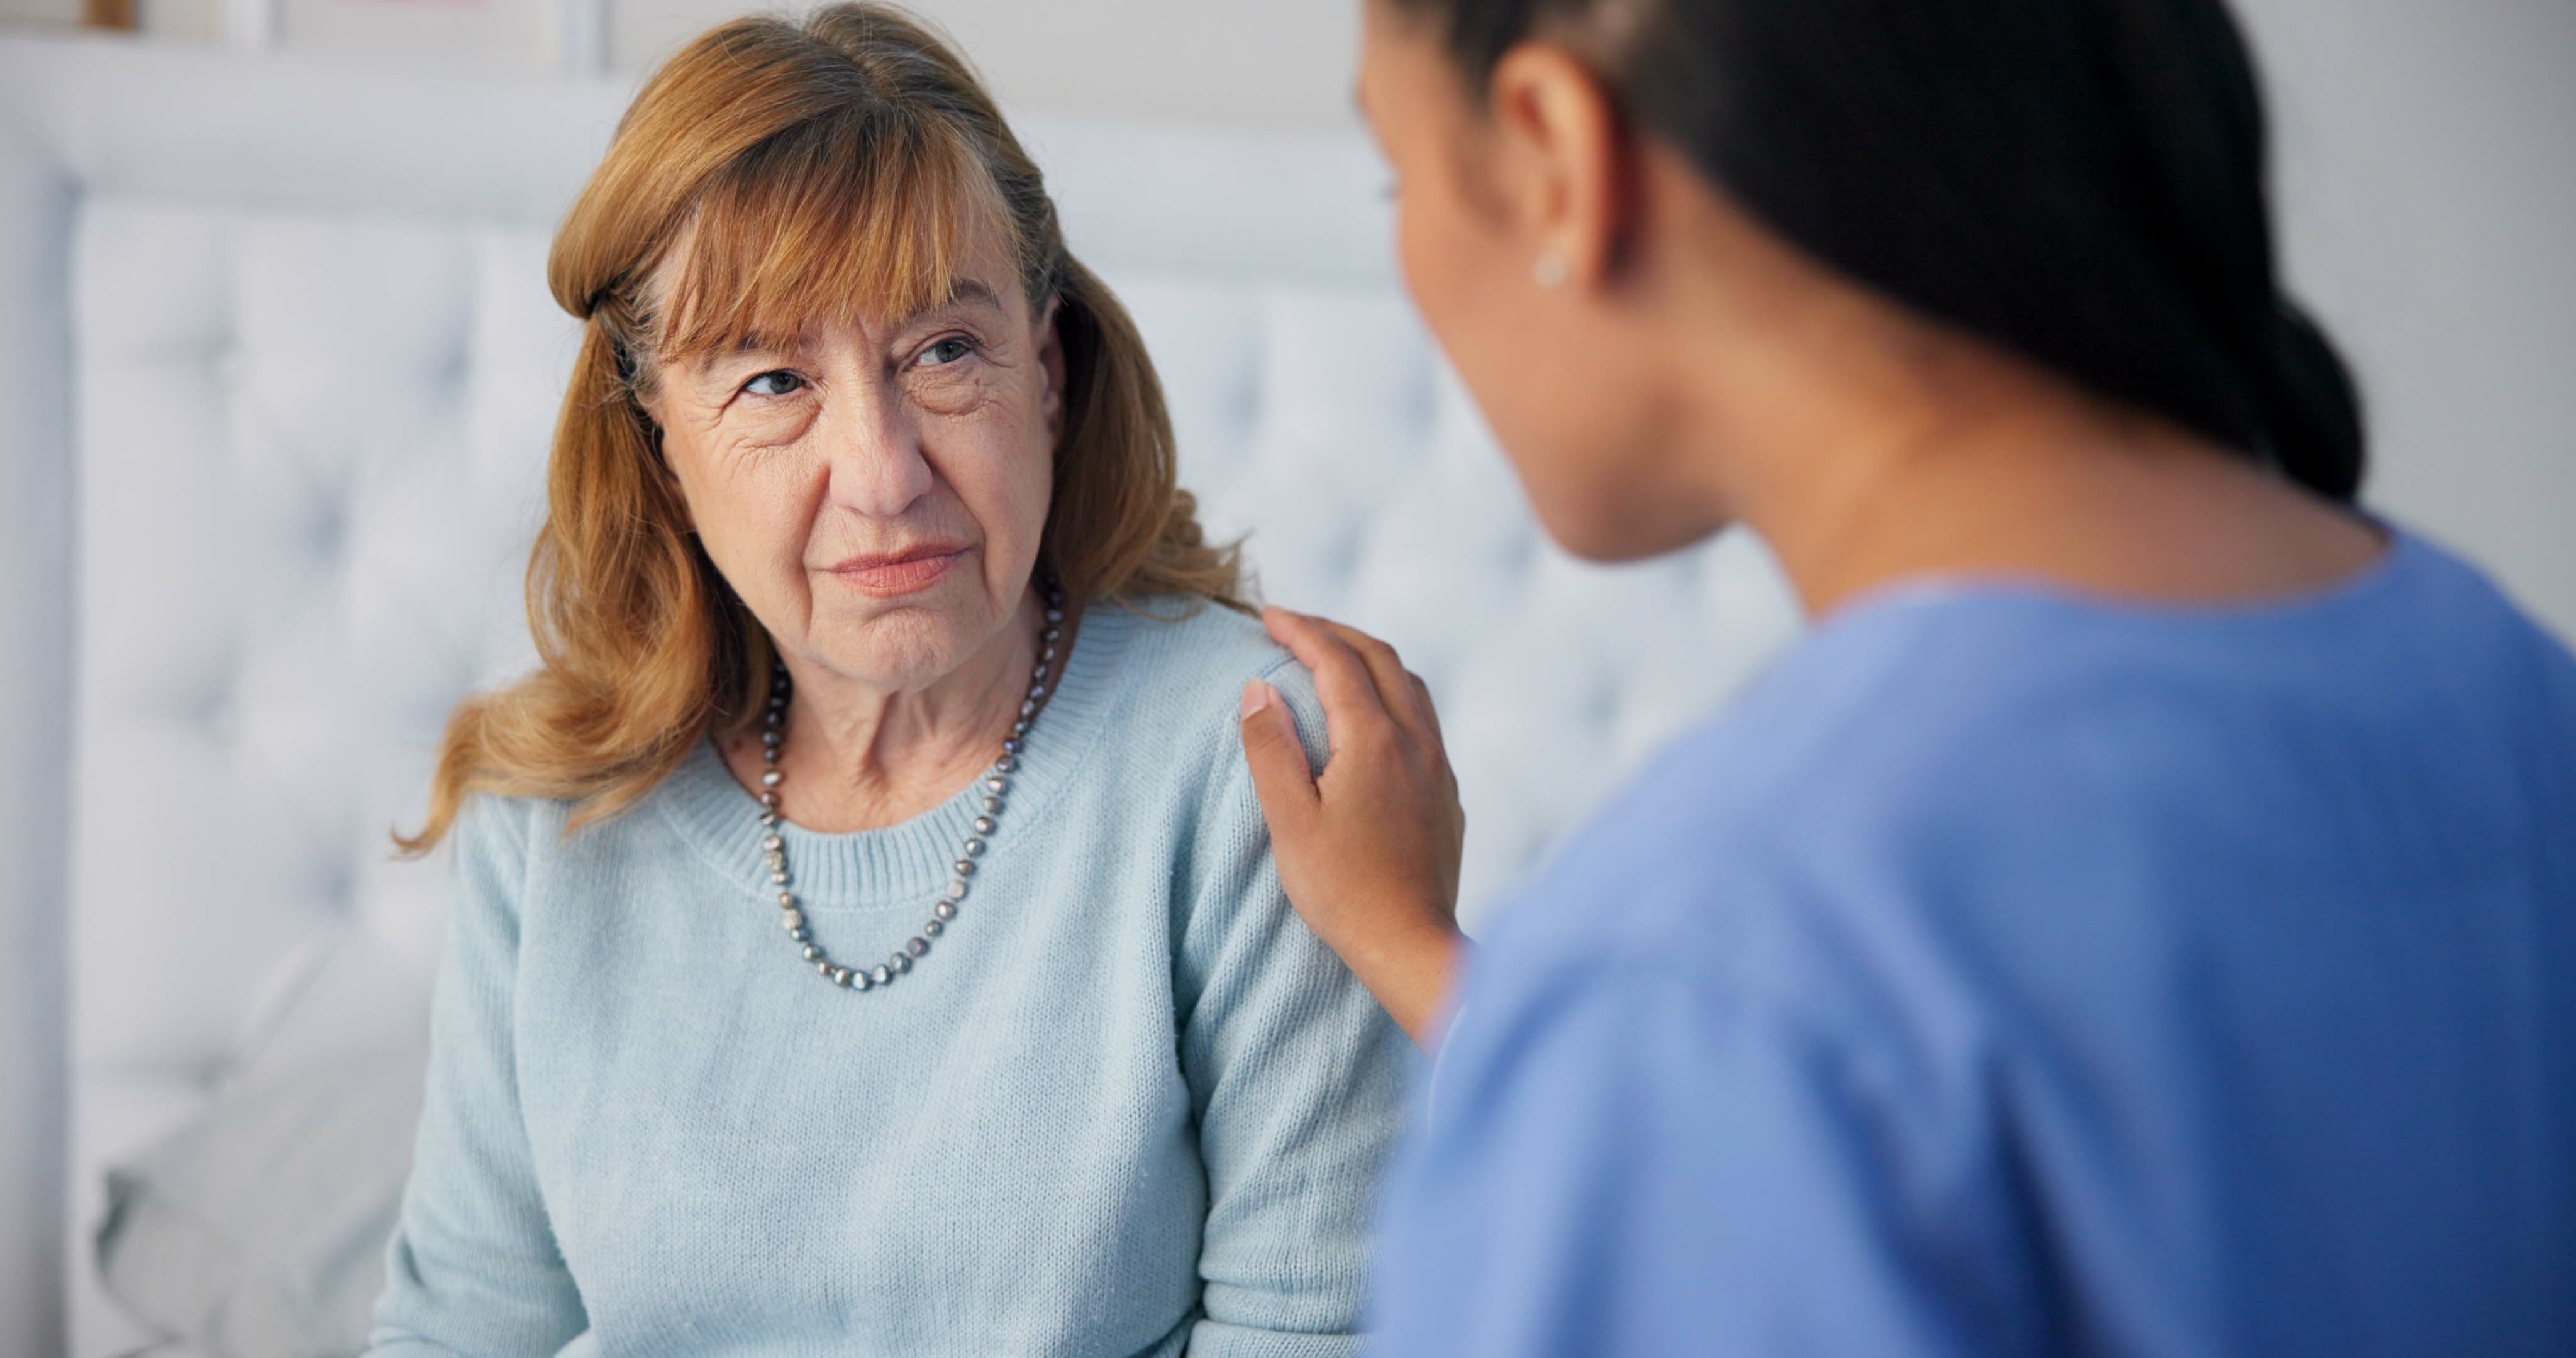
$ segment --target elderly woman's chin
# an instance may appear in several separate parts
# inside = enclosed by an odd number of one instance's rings
[[[1034,603],[1026,570],[1010,583],[985,579],[982,553],[971,546],[933,557],[818,571],[812,574],[810,621],[800,635],[773,624],[771,634],[795,658],[874,688],[917,689],[959,670],[988,649],[1016,646],[1022,631],[1011,624]]]

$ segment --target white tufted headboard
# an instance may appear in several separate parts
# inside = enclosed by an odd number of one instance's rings
[[[0,39],[0,545],[0,823],[9,947],[0,970],[0,1358],[53,1354],[59,1304],[80,1358],[128,1351],[145,1340],[97,1292],[87,1243],[101,1206],[100,1167],[162,1133],[240,1075],[417,1028],[438,939],[444,866],[390,861],[387,828],[415,821],[438,726],[457,697],[529,664],[517,588],[575,328],[548,300],[541,267],[553,223],[604,146],[626,88],[454,81],[298,61],[155,50],[99,38]],[[1478,421],[1440,369],[1392,282],[1376,159],[1360,141],[1029,122],[1021,127],[1054,183],[1075,246],[1134,307],[1167,379],[1191,484],[1218,533],[1247,530],[1270,598],[1348,617],[1395,639],[1441,697],[1472,819],[1468,896],[1481,901],[1658,736],[1715,699],[1795,625],[1784,592],[1749,541],[1607,579],[1542,545]]]

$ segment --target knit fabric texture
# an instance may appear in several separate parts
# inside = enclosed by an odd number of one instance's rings
[[[1353,1350],[1375,1176],[1398,1127],[1410,1047],[1364,989],[1296,917],[1282,893],[1239,744],[1238,690],[1258,675],[1283,693],[1319,765],[1325,729],[1309,675],[1242,614],[1159,599],[1088,609],[956,920],[909,975],[876,992],[843,991],[818,975],[786,936],[762,860],[759,808],[708,743],[628,815],[566,836],[567,802],[474,797],[454,831],[457,876],[436,998],[426,1100],[371,1353],[601,1354],[1340,1355]],[[816,940],[847,965],[876,964],[920,931],[981,806],[980,779],[931,811],[886,829],[824,835],[783,824],[788,862]]]

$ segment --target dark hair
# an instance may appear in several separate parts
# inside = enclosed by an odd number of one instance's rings
[[[2265,124],[2251,55],[2221,0],[1387,0],[1432,24],[1476,88],[1511,47],[1534,36],[1560,41],[1592,62],[1630,120],[1676,146],[1748,210],[1807,252],[1903,304],[2008,347],[2095,392],[2167,417],[2339,501],[2357,495],[2365,460],[2358,393],[2330,343],[2279,287],[2267,200]]]

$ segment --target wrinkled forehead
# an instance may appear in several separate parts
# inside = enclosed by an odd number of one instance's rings
[[[992,179],[971,156],[916,153],[865,157],[857,164],[797,174],[768,165],[721,177],[698,202],[655,266],[646,291],[658,358],[664,364],[688,364],[753,343],[772,343],[830,325],[894,323],[980,296],[999,302],[1015,284],[1026,286],[1024,252]]]

